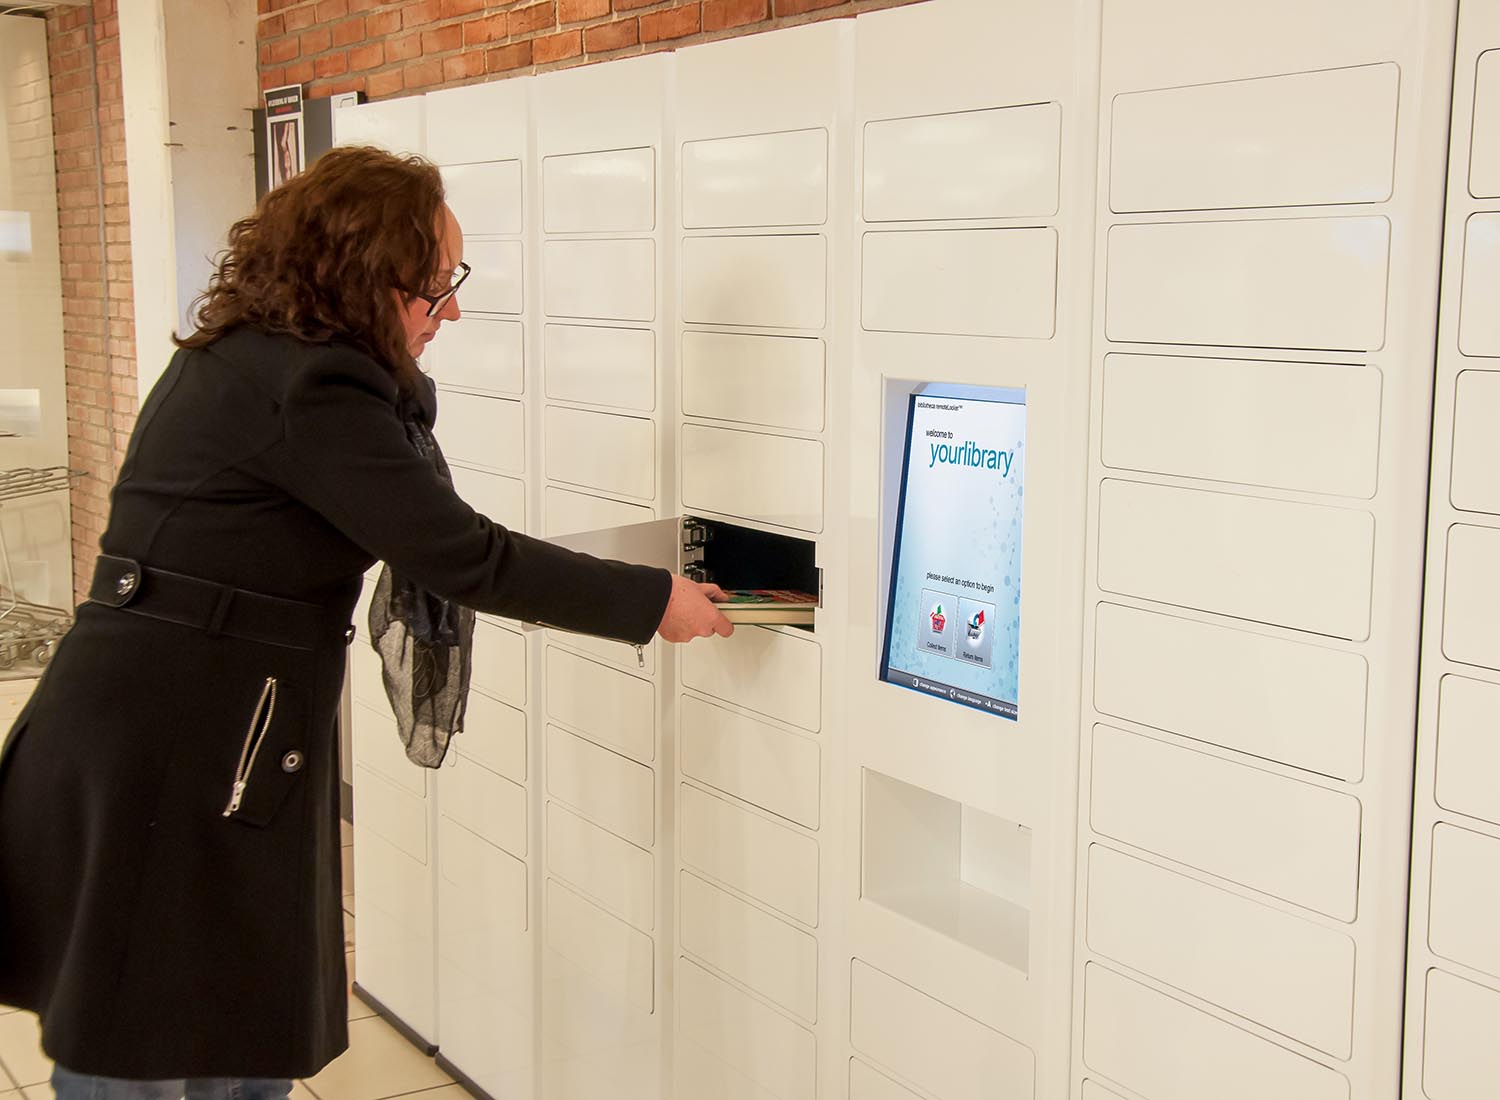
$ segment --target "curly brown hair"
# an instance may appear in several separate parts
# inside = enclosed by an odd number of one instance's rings
[[[194,302],[195,333],[173,339],[182,348],[201,348],[243,323],[312,343],[349,342],[381,362],[402,382],[412,379],[417,368],[407,348],[407,338],[391,289],[407,300],[432,288],[441,258],[437,222],[445,191],[437,167],[419,156],[399,156],[371,147],[338,147],[321,156],[308,170],[263,196],[253,214],[233,224],[207,290]]]

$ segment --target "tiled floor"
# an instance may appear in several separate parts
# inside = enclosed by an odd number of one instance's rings
[[[315,1077],[296,1084],[292,1100],[376,1100],[418,1094],[422,1100],[467,1100],[469,1094],[354,996],[349,997],[350,1049]],[[52,1090],[48,1084],[52,1065],[40,1049],[37,1021],[33,1015],[0,1006],[0,1100],[52,1100]],[[346,944],[349,974],[354,974],[354,919],[352,832],[345,824],[343,858]]]

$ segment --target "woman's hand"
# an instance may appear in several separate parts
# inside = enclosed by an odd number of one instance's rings
[[[694,582],[675,574],[672,579],[672,591],[657,633],[665,640],[674,643],[684,643],[698,637],[722,636],[727,637],[733,633],[734,627],[717,608],[713,601],[724,599],[724,593],[717,585]]]

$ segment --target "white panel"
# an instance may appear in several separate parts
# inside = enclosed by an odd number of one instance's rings
[[[1428,932],[1429,945],[1435,954],[1500,978],[1500,866],[1500,839],[1441,823],[1433,829],[1430,906]]]
[[[481,316],[465,316],[457,322],[444,324],[430,346],[428,366],[434,379],[441,385],[495,393],[520,394],[524,388],[523,328],[521,323]]]
[[[428,770],[410,761],[406,756],[396,721],[388,706],[378,709],[357,698],[351,712],[354,758],[356,762],[377,772],[419,800],[426,797]]]
[[[1058,210],[1061,127],[1061,108],[1056,102],[871,122],[864,127],[864,220],[871,222],[1035,217],[1052,215]]]
[[[522,201],[522,166],[518,159],[495,162],[443,166],[442,172],[447,202],[466,237],[509,235],[520,235],[523,226]]]
[[[525,862],[492,845],[471,830],[444,816],[439,825],[439,859],[441,873],[446,880],[476,895],[488,920],[493,921],[492,930],[524,931],[528,923],[527,896],[527,870]]]
[[[1109,232],[1106,302],[1106,334],[1111,341],[1286,348],[1371,350],[1383,347],[1390,225],[1383,217],[1116,225]]]
[[[1496,725],[1496,716],[1500,714],[1500,685],[1449,675],[1441,679],[1437,753],[1436,802],[1446,809],[1500,825],[1500,786],[1494,779],[1500,772],[1500,731]]]
[[[1105,357],[1102,460],[1106,466],[1213,480],[1370,498],[1376,490],[1382,388],[1380,371],[1364,366],[1112,354]]]
[[[654,511],[649,507],[583,494],[548,486],[544,491],[544,530],[546,538],[560,537],[568,534],[643,523],[655,518]]]
[[[384,687],[381,656],[370,645],[355,645],[350,647],[348,680],[352,699],[363,707],[385,719],[391,719],[392,708]]]
[[[462,466],[455,460],[450,466],[455,492],[477,512],[510,531],[525,532],[525,486],[524,481]]]
[[[686,237],[682,242],[682,319],[689,323],[751,326],[788,329],[821,329],[826,318],[826,240],[820,235]]]
[[[1106,1088],[1090,1080],[1085,1079],[1082,1085],[1081,1100],[1125,1100],[1120,1094]]]
[[[754,627],[738,629],[732,637],[680,649],[681,677],[684,686],[815,732],[821,727],[821,649],[815,641],[786,633]]]
[[[459,753],[454,766],[441,768],[441,812],[498,847],[518,857],[524,857],[528,852],[526,789],[521,786],[481,766]]]
[[[1456,382],[1450,496],[1454,508],[1495,514],[1500,512],[1500,434],[1493,429],[1500,423],[1500,372],[1465,370],[1458,374]]]
[[[1500,669],[1500,571],[1495,566],[1500,560],[1500,530],[1466,525],[1455,525],[1449,529],[1442,643],[1443,653],[1451,660]]]
[[[653,420],[550,406],[546,410],[545,434],[545,471],[550,479],[643,498],[653,498],[655,486],[655,428]]]
[[[1483,198],[1500,197],[1500,50],[1493,49],[1480,54],[1476,69],[1476,84],[1473,117],[1469,190],[1473,196]]]
[[[776,1095],[761,1086],[753,1079],[694,1042],[684,1040],[679,1034],[674,1041],[676,1095],[680,1097],[712,1097],[716,1100],[777,1100]]]
[[[1459,347],[1465,356],[1500,357],[1500,310],[1494,307],[1500,299],[1500,213],[1476,213],[1467,220],[1460,302]]]
[[[820,753],[818,743],[685,695],[679,709],[678,732],[682,774],[812,829],[819,827]]]
[[[859,1059],[850,1059],[849,1084],[849,1100],[922,1100],[917,1095],[878,1072]]]
[[[1035,1059],[1030,1049],[856,959],[851,969],[851,1046],[943,1100],[992,1100],[996,1097],[1032,1097]]]
[[[1384,201],[1392,195],[1399,71],[1395,64],[1380,64],[1120,95],[1113,100],[1110,205],[1116,212],[1317,205]]]
[[[1097,616],[1094,703],[1101,712],[1311,771],[1353,781],[1363,776],[1368,668],[1363,656],[1110,604],[1100,604]]]
[[[649,762],[655,759],[654,686],[649,682],[554,648],[547,650],[547,712],[552,719],[566,724],[593,739],[643,762]]]
[[[655,227],[655,153],[651,147],[546,157],[543,162],[544,232],[551,233],[649,232]]]
[[[816,841],[690,786],[679,786],[679,843],[683,863],[812,927],[818,921],[818,847]]]
[[[682,949],[808,1022],[817,1022],[818,954],[816,938],[684,871],[680,876],[680,938]]]
[[[584,969],[605,988],[644,1012],[654,1011],[654,944],[650,937],[611,915],[557,882],[548,880],[546,887],[546,941],[548,946]]]
[[[422,98],[406,97],[381,102],[341,108],[334,113],[335,141],[342,145],[371,145],[401,155],[422,152],[424,143],[424,104]]]
[[[1347,922],[1355,918],[1359,865],[1361,807],[1355,797],[1100,725],[1094,730],[1090,822],[1096,832]]]
[[[1348,935],[1286,913],[1094,844],[1089,851],[1087,942],[1092,951],[1341,1059],[1350,1057],[1355,975],[1355,943]]]
[[[428,115],[426,156],[441,165],[512,160],[525,150],[528,139],[528,89],[525,81],[495,81],[466,87],[440,89],[415,98],[416,102],[426,102]],[[381,107],[408,101],[400,98],[380,101]],[[484,125],[474,125],[481,118]]]
[[[481,691],[469,692],[463,732],[454,738],[452,746],[468,758],[517,783],[525,783],[527,779],[527,720],[525,712],[493,699]]]
[[[508,473],[524,472],[525,447],[523,406],[520,402],[445,390],[440,396],[440,416],[436,431],[447,458],[486,470]]]
[[[866,233],[863,238],[862,325],[867,330],[1047,339],[1055,332],[1058,233],[1050,228],[997,229]]]
[[[544,282],[544,309],[549,316],[650,322],[655,319],[655,241],[648,239],[618,240],[549,240],[545,243]]]
[[[1422,1076],[1423,1093],[1431,1100],[1493,1100],[1496,1080],[1500,1080],[1500,1045],[1495,1041],[1500,1032],[1500,993],[1433,968],[1427,972],[1426,1016]]]
[[[1098,584],[1105,590],[1356,641],[1369,636],[1374,544],[1374,517],[1361,511],[1107,479],[1100,491]]]
[[[811,532],[823,529],[823,447],[821,442],[687,424],[681,430],[682,459],[681,492],[684,506]]]
[[[547,793],[575,808],[594,821],[640,847],[649,848],[654,842],[654,777],[651,769],[557,728],[547,727]]]
[[[549,802],[546,811],[547,833],[546,847],[548,871],[567,881],[639,929],[649,932],[654,926],[654,882],[652,853],[630,843],[570,812],[558,804]]]
[[[546,325],[544,336],[544,370],[547,396],[552,399],[604,405],[648,412],[655,408],[655,339],[652,330],[564,325]]]
[[[471,682],[473,687],[499,699],[521,706],[526,703],[527,663],[527,647],[523,636],[480,617],[476,619],[472,660]]]
[[[824,380],[826,348],[822,339],[685,331],[682,340],[682,410],[685,415],[817,432],[824,427]]]
[[[1268,1100],[1272,1097],[1301,1100],[1349,1100],[1349,1082],[1338,1073],[1096,965],[1087,966],[1084,1017],[1084,1062],[1091,1068],[1151,1100]]]
[[[779,1100],[813,1100],[816,1096],[816,1043],[812,1033],[686,960],[676,968],[678,1034],[751,1078]]]
[[[819,128],[792,132],[686,142],[682,149],[682,219],[685,228],[785,226],[820,225],[826,221],[828,174],[827,132]]]
[[[473,241],[465,241],[464,258],[472,270],[457,296],[461,309],[467,312],[519,315],[523,308],[523,247],[520,241]]]
[[[428,805],[426,800],[415,796],[356,760],[354,767],[354,789],[360,802],[360,828],[380,837],[424,865],[428,858]]]

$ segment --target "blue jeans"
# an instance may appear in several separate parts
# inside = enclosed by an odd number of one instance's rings
[[[263,1079],[200,1078],[162,1081],[132,1080],[75,1074],[61,1066],[54,1066],[51,1082],[57,1100],[184,1100],[262,1100],[286,1100],[294,1084],[291,1080]]]

